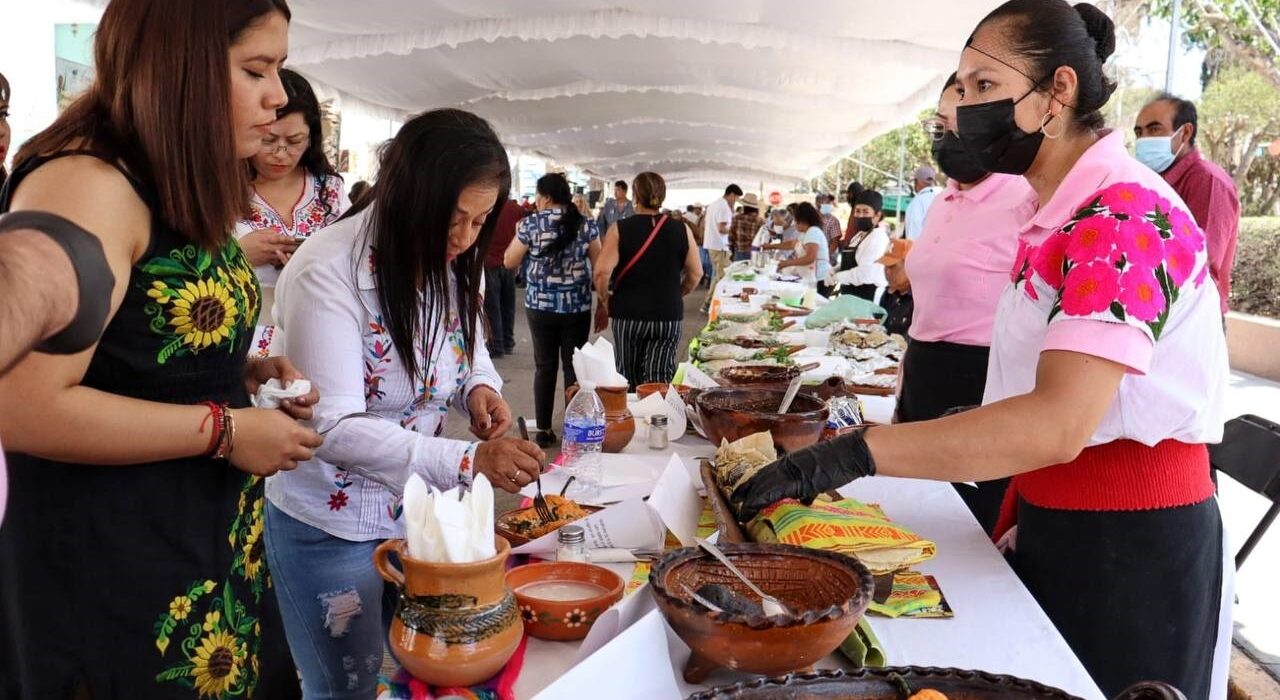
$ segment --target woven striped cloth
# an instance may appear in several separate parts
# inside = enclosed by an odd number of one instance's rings
[[[877,505],[869,505],[850,499],[832,502],[816,501],[810,507],[791,499],[776,503],[763,511],[748,526],[752,539],[758,542],[775,542],[839,552],[856,557],[875,574],[890,573],[931,559],[936,554],[936,544],[922,538],[909,529],[892,522]]]

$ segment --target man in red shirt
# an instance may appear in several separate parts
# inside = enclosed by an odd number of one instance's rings
[[[1220,293],[1223,314],[1227,313],[1231,281],[1231,274],[1239,231],[1240,203],[1235,182],[1221,167],[1203,157],[1195,145],[1198,126],[1195,103],[1165,93],[1146,105],[1138,115],[1134,128],[1136,138],[1135,153],[1137,159],[1161,174],[1183,200],[1205,234],[1211,275]]]
[[[515,236],[517,224],[527,213],[522,206],[513,200],[507,200],[500,213],[485,257],[485,312],[488,323],[487,348],[491,358],[498,358],[513,351],[515,346],[514,332],[515,312],[515,278],[513,272],[503,265],[504,253]]]

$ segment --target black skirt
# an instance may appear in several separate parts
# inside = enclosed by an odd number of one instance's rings
[[[1223,571],[1222,526],[1216,498],[1193,505],[1159,510],[1095,512],[1048,509],[1020,502],[1014,563],[1017,573],[1106,696],[1113,697],[1139,681],[1162,681],[1178,687],[1190,700],[1209,698],[1222,599]]]
[[[936,419],[952,408],[981,405],[985,386],[989,353],[989,347],[965,345],[947,342],[928,342],[911,339],[903,363],[902,387],[897,409],[899,422],[911,422]],[[994,530],[1009,478],[977,483],[977,487],[962,483],[952,484],[985,531],[990,534]]]

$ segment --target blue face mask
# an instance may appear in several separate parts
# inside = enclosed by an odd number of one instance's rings
[[[821,205],[820,210],[822,214],[832,214],[834,207],[831,203],[825,203]]]
[[[1176,156],[1171,147],[1172,136],[1155,136],[1135,139],[1135,158],[1142,163],[1158,173],[1163,173],[1174,163]]]

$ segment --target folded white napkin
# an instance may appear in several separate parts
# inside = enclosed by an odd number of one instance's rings
[[[260,386],[254,397],[254,403],[258,408],[277,409],[283,400],[307,395],[311,390],[311,381],[303,379],[293,380],[288,387],[283,386],[279,379],[273,378]]]
[[[669,439],[676,439],[683,435],[687,427],[687,422],[684,403],[675,389],[669,389],[666,396],[659,393],[654,393],[629,407],[637,422],[637,432],[643,436],[647,436],[650,416],[662,414],[668,416],[668,433]]]
[[[495,556],[493,494],[491,486],[484,475],[475,476],[471,491],[460,494],[460,486],[443,493],[426,485],[419,475],[412,474],[404,487],[403,509],[406,525],[406,539],[409,556],[414,559],[433,562],[462,563],[478,561]]]
[[[628,379],[617,372],[613,345],[603,337],[598,337],[594,343],[589,343],[574,351],[572,362],[579,384],[584,387],[607,387],[628,386]]]

